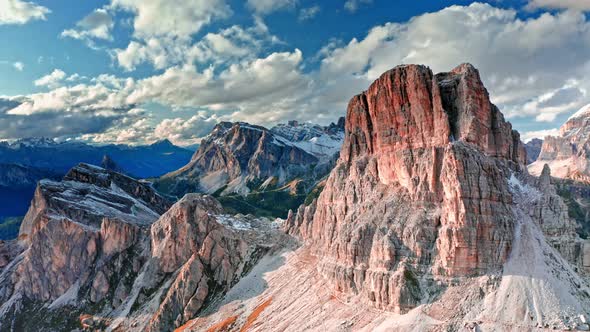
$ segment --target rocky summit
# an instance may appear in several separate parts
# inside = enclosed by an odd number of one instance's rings
[[[320,180],[328,174],[332,167],[343,140],[344,128],[344,119],[337,124],[322,126],[294,121],[276,126],[270,129],[241,122],[220,122],[202,142],[189,163],[178,170],[163,176],[154,183],[155,188],[169,196],[180,198],[186,193],[197,192],[215,195],[235,212],[252,213],[286,217],[289,208],[294,208],[303,203],[308,193],[312,191]],[[268,206],[257,202],[272,202]],[[251,208],[256,205],[256,209]]]
[[[549,165],[552,171],[553,176],[564,179],[569,179],[585,183],[590,183],[590,105],[581,109],[567,120],[560,128],[558,136],[549,136],[545,138],[539,155],[535,162],[528,167],[531,174],[538,175],[540,174],[545,164]]]
[[[525,146],[490,98],[475,67],[465,63],[449,72],[434,74],[427,66],[403,65],[386,72],[364,92],[350,99],[345,120],[327,127],[290,123],[270,130],[242,123],[220,123],[185,168],[167,176],[173,188],[183,181],[187,191],[206,191],[212,194],[188,193],[172,205],[147,184],[110,170],[83,164],[72,169],[62,181],[41,180],[17,240],[0,243],[0,330],[23,331],[105,330],[110,331],[463,331],[582,330],[590,328],[590,243],[581,237],[547,165],[536,178],[528,173]],[[333,159],[334,166],[310,200],[281,220],[229,212],[219,192],[252,190],[248,182],[273,178],[279,183],[288,183],[290,177],[310,171],[310,165]],[[307,150],[314,138],[337,137],[343,125],[342,146],[337,159],[328,158],[327,148]]]
[[[342,297],[360,296],[363,303],[387,311],[425,315],[452,329],[457,329],[470,319],[487,328],[511,329],[520,325],[533,327],[549,323],[557,328],[565,328],[570,322],[563,318],[588,313],[590,306],[587,280],[589,244],[578,238],[566,207],[550,183],[549,168],[539,181],[528,175],[525,167],[526,155],[518,134],[490,101],[477,70],[465,63],[450,72],[434,75],[428,67],[410,65],[397,67],[383,75],[364,92],[350,100],[346,118],[346,135],[339,159],[318,199],[288,217],[286,231],[302,238],[319,260],[319,271]]]

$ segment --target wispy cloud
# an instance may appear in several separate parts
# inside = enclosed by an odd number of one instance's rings
[[[373,0],[347,0],[344,4],[344,9],[350,12],[350,13],[354,13],[363,5],[367,5],[372,4]]]
[[[585,11],[590,11],[590,1],[586,0],[528,0],[527,8],[531,10],[542,8],[551,9],[565,9]]]
[[[299,13],[298,17],[299,21],[304,21],[312,19],[318,14],[321,10],[320,6],[316,5],[313,6],[308,8],[302,8]]]
[[[23,71],[24,69],[24,64],[21,62],[15,62],[14,61],[13,66],[17,71]]]

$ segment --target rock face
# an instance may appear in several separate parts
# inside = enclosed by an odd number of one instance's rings
[[[227,290],[261,257],[284,241],[275,239],[281,236],[269,220],[243,216],[232,217],[223,215],[220,204],[212,197],[193,194],[185,197],[173,206],[148,186],[124,175],[91,165],[81,164],[70,171],[61,182],[44,180],[39,183],[32,205],[21,226],[19,239],[0,243],[0,329],[30,331],[50,329],[55,322],[60,322],[58,330],[79,328],[81,324],[90,329],[103,329],[110,325],[125,330],[150,331],[164,331],[174,329],[195,316],[210,301]]]
[[[540,174],[545,163],[550,166],[553,176],[558,178],[574,180],[579,182],[590,183],[590,106],[586,106],[571,117],[562,126],[559,131],[559,136],[550,136],[546,137],[543,143],[541,151],[536,161],[529,166],[530,173],[536,175]]]
[[[223,196],[232,196],[227,203],[240,213],[257,213],[250,210],[252,203],[278,201],[287,205],[283,209],[273,206],[257,206],[266,214],[285,217],[289,208],[294,208],[303,202],[307,193],[312,190],[318,181],[327,175],[333,166],[343,138],[343,121],[325,127],[292,121],[287,124],[279,125],[271,129],[240,122],[236,123],[222,122],[204,139],[190,162],[182,168],[164,176],[154,183],[155,188],[168,195],[178,198],[189,192],[213,194],[221,199],[225,203]]]
[[[126,176],[86,164],[80,164],[69,172],[61,182],[46,180],[40,181],[31,206],[21,225],[18,243],[27,249],[18,259],[18,264],[7,265],[2,273],[5,278],[0,284],[5,290],[0,293],[2,305],[0,314],[12,313],[12,323],[17,326],[26,326],[24,318],[15,314],[25,303],[44,303],[51,308],[62,306],[79,300],[97,304],[115,292],[119,294],[129,292],[128,276],[135,274],[143,259],[134,253],[144,245],[147,228],[171,205],[152,189]],[[121,299],[109,298],[108,302],[114,306]]]
[[[374,307],[403,313],[426,301],[453,279],[496,273],[502,269],[514,247],[515,229],[518,219],[515,215],[514,193],[523,184],[516,180],[515,174],[529,182],[525,171],[526,153],[517,133],[490,101],[477,70],[465,63],[448,73],[433,75],[429,68],[415,65],[399,66],[384,74],[362,94],[354,97],[349,104],[346,119],[346,134],[340,157],[318,200],[290,215],[285,226],[287,231],[304,239],[305,243],[320,257],[319,268],[341,294],[359,294]],[[581,244],[575,233],[575,226],[567,216],[567,210],[554,191],[534,190],[540,194],[532,217],[550,237],[555,236],[553,243],[573,264],[579,264]]]
[[[536,161],[541,151],[543,143],[543,140],[536,138],[534,138],[527,143],[525,144],[525,148],[527,155],[527,163],[530,164]]]

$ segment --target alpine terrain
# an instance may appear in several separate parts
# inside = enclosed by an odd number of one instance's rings
[[[578,235],[578,226],[558,190],[550,166],[543,166],[537,177],[528,173],[525,146],[490,98],[475,67],[464,63],[449,72],[436,74],[423,65],[401,65],[383,73],[368,89],[350,100],[345,119],[327,128],[294,122],[269,129],[244,123],[219,123],[186,166],[159,179],[152,185],[117,172],[110,161],[102,164],[110,169],[83,164],[73,167],[62,180],[40,180],[16,240],[0,242],[0,330],[13,331],[495,331],[590,330],[590,243]],[[250,195],[275,192],[305,192],[308,199],[282,219],[269,217],[272,213],[246,214],[227,201],[235,197],[268,213],[270,196],[257,196],[259,200],[247,200]],[[270,204],[283,204],[279,195]]]
[[[288,124],[280,124],[270,129],[241,122],[234,123],[220,122],[202,142],[188,164],[176,171],[166,174],[155,182],[154,187],[169,196],[179,198],[190,192],[199,192],[214,195],[228,208],[234,212],[251,213],[268,216],[286,217],[289,208],[296,208],[305,201],[309,194],[314,195],[322,187],[321,181],[329,172],[333,166],[344,137],[344,119],[325,127],[291,120]]]

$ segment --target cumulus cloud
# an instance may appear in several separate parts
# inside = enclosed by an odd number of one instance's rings
[[[108,8],[114,11],[125,11],[133,14],[133,39],[124,49],[116,49],[111,52],[112,57],[118,62],[120,66],[129,71],[134,69],[140,64],[147,62],[151,63],[155,69],[162,69],[185,61],[187,54],[192,43],[191,37],[198,32],[205,26],[215,21],[229,17],[232,13],[231,9],[225,0],[198,0],[194,1],[174,0],[159,0],[153,1],[131,0],[112,0]]]
[[[130,42],[126,49],[117,49],[113,51],[113,56],[122,68],[128,71],[134,70],[139,65],[143,63],[151,63],[155,69],[164,69],[172,66],[196,61],[200,63],[208,62],[216,64],[256,57],[265,46],[282,43],[277,37],[269,33],[268,28],[261,19],[256,18],[253,26],[246,28],[235,25],[216,32],[207,33],[202,39],[194,43],[190,40],[173,37],[151,38],[147,40]]]
[[[302,8],[299,13],[298,17],[299,21],[304,21],[312,19],[318,14],[321,10],[320,6],[316,5],[314,5],[314,6],[306,8]]]
[[[446,71],[463,62],[471,62],[479,69],[492,98],[509,118],[527,118],[539,121],[550,121],[560,114],[570,112],[578,107],[590,89],[584,78],[590,73],[590,24],[583,14],[567,11],[554,14],[545,13],[537,17],[522,19],[518,18],[516,11],[496,8],[487,4],[475,3],[469,6],[452,6],[440,11],[415,17],[405,24],[390,23],[375,27],[361,40],[353,39],[342,47],[334,46],[324,50],[320,75],[333,100],[345,100],[350,96],[351,88],[365,87],[382,73],[396,65],[404,63],[428,64],[435,72]],[[567,94],[562,93],[549,104],[542,102],[563,89],[569,90]],[[334,81],[333,76],[342,78]]]
[[[127,99],[132,103],[140,103],[148,100],[157,102],[174,108],[201,107],[217,110],[233,110],[234,119],[246,119],[255,122],[264,122],[278,120],[284,112],[297,111],[293,107],[292,102],[303,95],[302,90],[306,90],[309,80],[299,69],[303,59],[302,51],[296,50],[292,52],[275,52],[264,58],[232,64],[217,75],[211,67],[201,72],[193,65],[178,66],[167,69],[164,73],[139,81],[135,89]]]
[[[207,117],[204,112],[199,112],[202,114],[195,115],[188,119],[180,118],[165,119],[157,125],[154,131],[154,135],[158,140],[167,139],[171,141],[172,143],[185,146],[199,143],[202,137],[206,136],[218,122],[216,116]]]
[[[570,9],[575,10],[590,11],[590,1],[586,0],[530,0],[527,6],[528,9],[537,9],[541,8],[556,9]]]
[[[248,0],[246,5],[256,13],[261,15],[265,15],[277,11],[287,9],[291,9],[295,7],[298,1],[296,0]]]
[[[51,73],[40,78],[34,81],[35,86],[45,86],[50,88],[54,88],[60,85],[62,80],[66,79],[66,73],[63,71],[59,69],[54,69]]]
[[[552,129],[548,129],[533,131],[522,132],[521,135],[521,140],[526,143],[535,138],[542,139],[543,139],[548,136],[559,136],[559,130],[558,128],[554,128]]]
[[[32,2],[28,2],[19,0],[2,0],[0,3],[0,25],[17,24],[21,25],[33,20],[46,20],[46,15],[52,12],[48,8],[38,5]]]
[[[201,30],[201,28],[215,20],[229,17],[232,13],[231,9],[224,0],[195,0],[191,1],[179,0],[156,0],[152,1],[136,0],[111,0],[111,8],[118,10],[122,10],[130,12],[135,15],[133,22],[134,34],[137,38],[144,39],[148,39],[152,37],[188,37]]]
[[[112,40],[111,32],[114,26],[114,22],[110,14],[106,10],[101,8],[96,10],[76,23],[76,28],[64,30],[61,34],[62,37],[67,37],[75,39],[84,40],[100,39],[105,40]]]
[[[85,119],[100,116],[107,129],[91,137],[96,140],[121,142],[126,140],[165,137],[179,143],[184,140],[193,141],[217,120],[240,120],[266,125],[291,119],[307,120],[323,123],[330,122],[343,115],[349,98],[363,90],[384,71],[403,63],[427,63],[435,72],[448,71],[463,62],[472,62],[479,70],[493,100],[515,124],[535,122],[540,123],[527,129],[541,128],[558,116],[572,112],[588,102],[590,86],[586,79],[590,74],[590,25],[583,13],[572,11],[546,13],[533,17],[519,18],[514,10],[496,8],[487,4],[475,3],[469,6],[452,6],[439,11],[418,16],[402,23],[388,23],[374,27],[363,36],[346,41],[331,40],[311,61],[318,61],[318,66],[308,69],[303,53],[297,49],[286,51],[267,51],[267,47],[279,42],[259,18],[252,27],[234,26],[206,34],[200,40],[187,42],[177,34],[135,40],[137,48],[117,61],[129,70],[147,61],[163,72],[139,80],[102,75],[90,80],[90,84],[57,87],[49,92],[27,96],[19,106],[4,112],[23,121],[29,117],[43,114],[70,113]],[[172,109],[193,109],[207,114],[196,118],[175,116],[158,127],[149,114],[131,114],[130,110],[149,103],[157,103]]]

